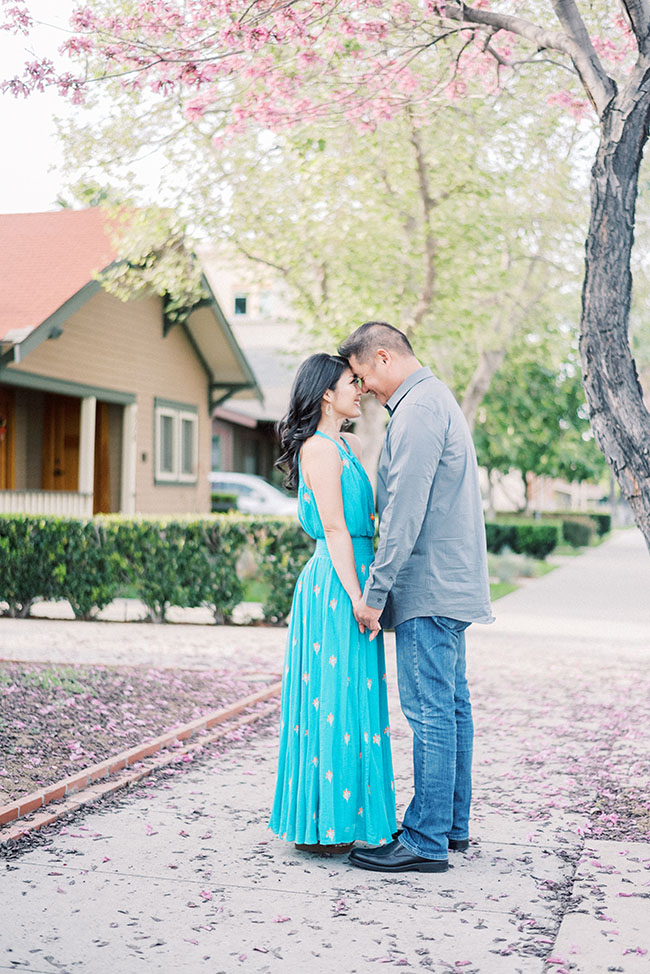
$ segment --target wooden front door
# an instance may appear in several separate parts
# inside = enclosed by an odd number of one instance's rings
[[[14,390],[7,387],[0,387],[0,490],[15,490],[15,444],[14,421],[15,412],[14,405]]]
[[[95,436],[94,487],[93,513],[111,513],[110,471],[109,424],[109,404],[104,402],[97,402],[96,411]]]
[[[42,485],[44,490],[78,491],[79,475],[80,426],[80,399],[66,396],[52,394],[46,396],[44,405],[43,462]]]

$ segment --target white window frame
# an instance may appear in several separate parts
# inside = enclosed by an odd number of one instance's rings
[[[198,480],[198,409],[186,404],[171,402],[166,400],[156,399],[154,403],[154,453],[155,457],[154,476],[156,484],[195,484]],[[173,467],[171,471],[161,469],[161,464],[163,453],[161,435],[163,417],[172,418],[172,461]],[[192,452],[193,468],[191,473],[182,472],[182,422],[189,422],[193,425]]]
[[[198,416],[196,412],[185,409],[179,410],[177,418],[178,428],[177,442],[178,464],[178,481],[181,483],[196,483],[198,472]],[[183,440],[182,431],[183,422],[190,422],[192,425],[192,469],[190,473],[184,472],[182,468]]]

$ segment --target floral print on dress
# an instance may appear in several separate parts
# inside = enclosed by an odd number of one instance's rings
[[[353,616],[351,602],[332,566],[316,501],[305,485],[300,471],[298,518],[304,530],[316,540],[316,551],[297,579],[287,637],[282,696],[279,761],[275,799],[269,825],[275,834],[289,841],[309,844],[362,840],[375,845],[396,831],[394,785],[389,741],[383,634],[369,643],[369,633],[360,634]],[[357,458],[339,445],[342,461],[341,482],[344,514],[352,542],[359,583],[364,584],[373,558],[374,500],[371,485]],[[345,719],[345,725],[333,733],[334,722]],[[360,796],[367,798],[364,806],[357,805]],[[387,738],[381,747],[381,728]]]

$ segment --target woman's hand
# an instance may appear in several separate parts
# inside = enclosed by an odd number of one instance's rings
[[[365,604],[361,596],[352,602],[352,607],[354,616],[359,626],[359,630],[363,634],[367,628],[370,632],[369,638],[371,642],[381,630],[379,619],[382,610],[369,607]]]

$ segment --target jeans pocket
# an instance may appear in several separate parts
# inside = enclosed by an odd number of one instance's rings
[[[439,625],[454,634],[459,634],[465,630],[471,623],[447,617],[439,616],[432,616],[433,620]]]

